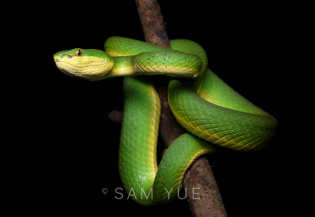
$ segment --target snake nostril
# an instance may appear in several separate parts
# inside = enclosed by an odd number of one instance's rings
[[[73,57],[70,55],[68,55],[68,58],[71,59]]]

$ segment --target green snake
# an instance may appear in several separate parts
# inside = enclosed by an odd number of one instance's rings
[[[216,149],[216,145],[240,151],[258,151],[267,145],[273,137],[277,127],[276,119],[244,98],[225,83],[215,74],[207,68],[208,62],[206,53],[200,45],[193,41],[181,39],[170,41],[171,49],[136,40],[120,37],[109,37],[105,43],[105,52],[100,50],[77,48],[56,53],[53,57],[58,69],[68,75],[83,79],[94,81],[112,77],[124,76],[124,106],[122,126],[119,150],[119,170],[122,182],[126,190],[136,202],[145,205],[152,205],[165,204],[176,196],[186,170],[199,156],[208,153],[213,153]],[[156,155],[158,132],[160,116],[160,103],[158,95],[151,82],[153,76],[141,76],[155,74],[172,76],[168,89],[168,99],[170,107],[176,119],[188,132],[177,138],[167,150],[158,166]]]

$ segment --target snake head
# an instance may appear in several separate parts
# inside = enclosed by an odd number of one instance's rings
[[[61,51],[53,55],[54,60],[58,69],[64,73],[68,75],[86,80],[94,81],[99,80],[105,78],[107,74],[111,71],[114,65],[114,61],[112,57],[108,56],[104,51],[93,49],[86,49],[76,48],[71,50]]]

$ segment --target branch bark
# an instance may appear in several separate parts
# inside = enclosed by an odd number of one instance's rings
[[[191,210],[193,216],[213,216],[220,217],[227,216],[220,193],[218,188],[210,166],[206,158],[200,156],[190,168],[185,175],[183,185],[184,189],[187,189],[187,196]],[[169,40],[165,28],[159,4],[156,0],[135,0],[135,1],[140,18],[144,33],[146,42],[170,48]],[[179,136],[187,132],[177,122],[170,109],[167,98],[169,78],[163,77],[157,82],[158,92],[161,102],[160,136],[161,136],[165,144],[166,148],[170,146],[173,141]],[[109,117],[114,121],[121,122],[122,115],[116,112],[109,114]]]

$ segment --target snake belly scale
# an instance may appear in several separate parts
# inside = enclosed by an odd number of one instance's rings
[[[203,154],[215,152],[217,146],[219,146],[241,151],[257,151],[266,146],[274,136],[277,126],[277,122],[275,118],[247,100],[231,88],[207,67],[208,61],[206,53],[200,45],[190,40],[179,39],[170,41],[172,49],[162,47],[131,39],[120,37],[109,37],[105,43],[105,52],[100,50],[79,48],[59,52],[54,55],[54,60],[58,69],[68,75],[83,79],[94,81],[112,77],[124,76],[124,109],[119,151],[119,171],[125,189],[136,202],[145,205],[159,205],[167,203],[176,196],[177,192],[181,187],[182,179],[187,169],[196,158]],[[156,151],[160,114],[160,103],[157,92],[151,83],[152,77],[143,75],[167,75],[173,77],[169,84],[168,98],[171,109],[176,119],[188,132],[177,138],[167,150],[158,166],[156,158]]]

